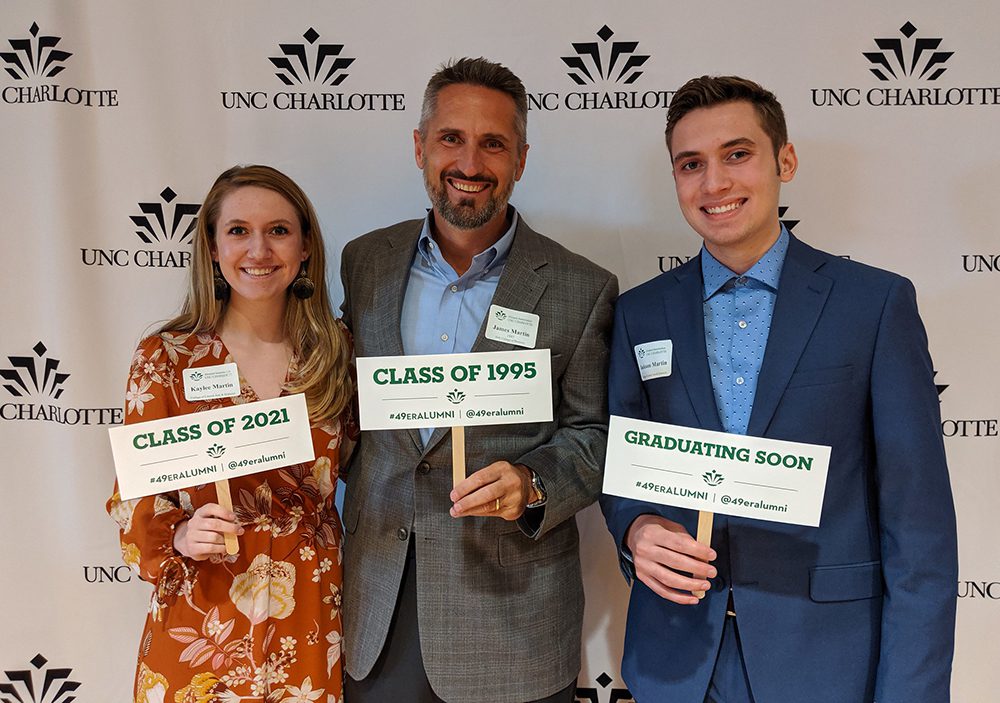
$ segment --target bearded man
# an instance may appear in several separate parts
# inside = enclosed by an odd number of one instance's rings
[[[344,319],[355,334],[357,356],[388,356],[516,350],[518,345],[492,338],[485,323],[491,305],[537,316],[535,348],[551,350],[553,421],[467,428],[465,440],[470,476],[453,487],[450,428],[364,432],[348,473],[344,515],[346,533],[344,606],[347,699],[354,703],[391,700],[476,703],[572,702],[580,663],[583,594],[575,513],[593,502],[600,491],[607,422],[606,381],[610,327],[618,286],[614,275],[530,229],[508,200],[525,167],[527,100],[523,83],[507,68],[484,59],[465,58],[443,66],[427,83],[419,126],[413,133],[415,154],[432,206],[426,217],[371,232],[348,244],[343,253]]]

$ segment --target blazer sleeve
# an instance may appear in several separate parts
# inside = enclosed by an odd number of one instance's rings
[[[609,337],[615,300],[618,295],[618,280],[608,273],[603,285],[592,302],[590,313],[560,381],[561,401],[556,409],[557,429],[549,441],[519,457],[515,463],[524,464],[538,473],[546,489],[547,499],[539,524],[536,511],[527,511],[517,523],[527,536],[538,538],[592,503],[600,492],[607,437],[607,408],[606,385]]]
[[[919,700],[923,703],[947,703],[949,695],[956,608],[955,585],[958,578],[956,521],[941,429],[940,408],[926,334],[918,313],[914,288],[908,280],[898,277],[887,295],[876,339],[871,376],[871,402],[883,575],[885,590],[882,615],[881,650],[877,673],[875,699],[881,703],[900,703]]]

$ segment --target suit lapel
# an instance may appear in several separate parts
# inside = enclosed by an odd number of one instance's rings
[[[375,276],[375,283],[372,293],[372,301],[374,328],[365,331],[369,334],[373,334],[378,341],[374,348],[378,350],[380,355],[397,356],[404,354],[400,325],[403,300],[409,273],[421,227],[421,221],[407,222],[387,235],[386,240],[388,247],[383,258],[370,263],[380,273]]]
[[[711,380],[705,337],[703,302],[703,289],[699,254],[683,270],[675,273],[678,282],[675,297],[671,295],[664,299],[665,309],[664,314],[668,324],[668,332],[673,342],[675,359],[681,379],[696,413],[701,428],[718,431],[722,429]]]
[[[370,334],[378,341],[369,348],[378,350],[378,355],[389,356],[402,356],[404,352],[400,325],[403,300],[408,279],[409,269],[412,262],[423,221],[406,222],[388,233],[386,239],[388,246],[382,257],[370,263],[380,273],[374,277],[375,283],[372,293],[373,325],[364,332]],[[407,430],[418,451],[423,448],[418,429]]]
[[[539,245],[538,236],[525,224],[523,218],[519,217],[518,224],[501,277],[491,302],[492,304],[525,312],[533,312],[548,283],[536,271],[546,265],[547,261]],[[520,348],[516,345],[489,339],[484,336],[488,319],[484,318],[471,351],[475,352],[512,350]]]
[[[496,305],[526,312],[534,311],[547,285],[545,279],[536,272],[548,263],[539,243],[538,235],[525,224],[523,218],[519,216],[515,236],[510,248],[504,269],[491,302]],[[476,352],[507,351],[521,348],[512,344],[489,339],[484,336],[489,313],[482,323],[471,351]],[[424,449],[425,454],[430,451],[443,439],[449,428],[436,428]]]
[[[778,404],[816,325],[832,286],[832,280],[815,272],[825,260],[814,250],[792,236],[783,267],[768,338],[748,427],[748,435],[764,436]]]

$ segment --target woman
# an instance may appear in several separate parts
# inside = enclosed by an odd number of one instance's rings
[[[181,314],[141,343],[132,360],[126,395],[126,424],[273,398],[285,393],[304,393],[309,408],[316,461],[229,480],[235,512],[220,507],[213,484],[123,502],[116,489],[106,508],[120,526],[124,561],[155,586],[139,650],[135,702],[338,701],[342,700],[340,643],[341,529],[334,501],[339,466],[350,444],[346,420],[353,388],[349,373],[350,345],[346,329],[332,317],[325,284],[324,248],[314,208],[300,188],[285,175],[264,165],[230,168],[215,181],[200,211],[187,297]],[[182,369],[236,362],[242,391],[238,397],[192,402],[185,397]],[[226,532],[238,535],[239,552],[229,557],[223,544]]]

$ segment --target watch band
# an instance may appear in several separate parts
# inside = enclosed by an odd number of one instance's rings
[[[526,504],[526,508],[535,508],[542,507],[547,502],[547,495],[540,477],[537,473],[529,468],[529,470],[531,477],[531,487],[538,497],[537,499]]]

